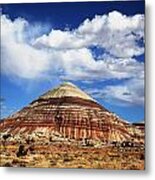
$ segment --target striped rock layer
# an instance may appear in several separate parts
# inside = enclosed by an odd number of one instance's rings
[[[61,85],[57,88],[53,90],[49,91],[18,112],[0,122],[0,131],[3,133],[9,133],[13,135],[21,134],[23,135],[32,134],[35,132],[40,132],[45,134],[49,136],[54,132],[59,133],[62,137],[77,140],[88,139],[99,140],[106,143],[116,141],[130,141],[134,139],[138,141],[140,138],[140,131],[134,127],[130,124],[122,120],[117,116],[106,109],[98,103],[92,98],[74,85],[70,83],[66,83]]]

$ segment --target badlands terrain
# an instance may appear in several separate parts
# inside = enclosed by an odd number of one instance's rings
[[[73,84],[68,82],[62,84],[58,87],[47,92],[16,113],[0,121],[0,166],[11,167],[37,167],[60,168],[85,168],[108,169],[119,169],[142,170],[146,167],[144,165],[145,155],[145,150],[144,133],[145,127],[144,123],[138,123],[132,124],[125,121],[120,118],[115,114],[109,111],[101,105],[95,100]]]

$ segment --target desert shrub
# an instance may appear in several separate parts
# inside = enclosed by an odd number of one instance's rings
[[[35,149],[34,145],[32,145],[27,149],[31,152],[30,153],[34,154],[35,153]]]
[[[66,162],[73,161],[73,157],[67,156],[65,156],[63,160],[63,162]]]
[[[77,168],[84,168],[82,167],[84,166],[81,165],[77,166]]]
[[[131,170],[138,170],[139,169],[136,165],[132,165],[128,168]]]
[[[30,146],[29,149],[30,151],[34,151],[34,146]]]
[[[50,164],[51,166],[55,166],[57,164],[56,161],[52,160],[50,160]]]
[[[26,164],[22,163],[18,166],[22,167],[26,167]]]
[[[49,137],[49,142],[52,142],[53,140],[53,138],[51,137]]]
[[[145,160],[145,155],[144,154],[140,154],[140,160]]]
[[[18,152],[16,153],[17,157],[19,157],[27,155],[27,150],[25,150],[25,146],[24,145],[20,145],[18,149]]]
[[[7,138],[11,137],[11,134],[4,134],[3,137],[4,140],[9,139]]]
[[[12,164],[9,162],[8,162],[4,164],[4,167],[12,167]]]

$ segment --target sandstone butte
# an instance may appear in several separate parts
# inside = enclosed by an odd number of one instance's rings
[[[69,82],[65,82],[58,87],[42,95],[37,99],[30,103],[30,104],[14,114],[0,121],[0,128],[1,136],[10,136],[10,142],[15,141],[21,142],[29,138],[34,140],[39,141],[39,137],[43,136],[45,141],[50,138],[53,140],[60,141],[73,140],[77,142],[86,142],[91,141],[100,142],[105,145],[116,142],[122,143],[123,142],[128,142],[144,144],[144,124],[131,124],[125,121],[120,118],[115,114],[109,111],[101,105],[95,100],[76,86]]]

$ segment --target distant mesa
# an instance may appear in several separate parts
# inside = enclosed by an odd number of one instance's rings
[[[33,134],[33,136],[40,134],[42,134],[47,137],[55,138],[57,135],[57,139],[66,140],[66,139],[71,140],[80,141],[84,139],[87,140],[92,140],[99,141],[105,144],[108,144],[114,142],[132,141],[144,143],[144,135],[142,131],[134,125],[128,123],[124,121],[114,114],[109,111],[101,105],[95,100],[75,85],[69,82],[65,82],[58,87],[50,90],[16,113],[0,122],[0,129],[1,133],[6,134],[10,134],[14,136],[22,137],[26,137]]]

